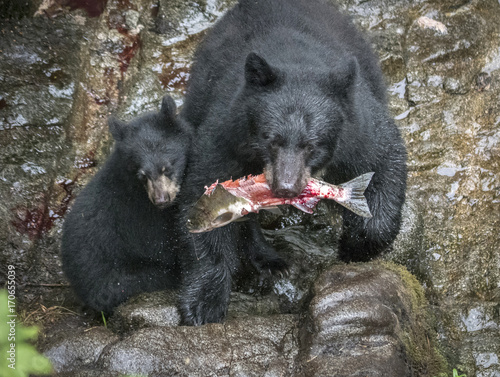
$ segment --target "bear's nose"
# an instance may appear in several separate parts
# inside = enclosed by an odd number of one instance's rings
[[[292,198],[296,197],[299,193],[295,186],[292,184],[282,184],[276,188],[274,193],[277,197],[284,198]]]
[[[163,192],[155,192],[154,201],[155,199],[155,204],[158,205],[166,203],[168,200],[169,202],[169,195]]]

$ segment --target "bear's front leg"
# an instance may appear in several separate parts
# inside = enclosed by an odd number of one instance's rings
[[[387,249],[393,242],[399,232],[401,221],[401,211],[405,200],[406,180],[406,171],[403,158],[394,161],[392,171],[376,172],[365,193],[373,217],[369,219],[361,217],[344,208],[343,221],[343,232],[340,242],[339,256],[342,261],[349,262],[369,261]]]
[[[181,256],[183,279],[179,300],[182,319],[184,325],[202,325],[206,323],[217,323],[222,322],[226,315],[231,291],[232,276],[239,266],[240,262],[237,253],[237,230],[233,223],[225,227],[216,229],[210,232],[188,236],[191,240],[186,254]]]

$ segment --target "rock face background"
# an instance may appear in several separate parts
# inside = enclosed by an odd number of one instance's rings
[[[48,325],[42,347],[51,358],[57,371],[78,375],[115,375],[132,372],[153,375],[308,375],[433,376],[456,368],[470,376],[500,376],[500,4],[495,0],[469,1],[339,0],[341,6],[367,34],[379,55],[388,83],[391,110],[402,131],[408,147],[409,183],[404,227],[392,253],[383,258],[403,265],[420,281],[428,306],[413,279],[390,264],[343,265],[335,263],[338,218],[323,205],[316,216],[303,216],[290,209],[287,217],[262,219],[270,240],[292,264],[291,278],[272,281],[249,278],[233,296],[230,319],[224,324],[193,328],[176,327],[176,314],[170,296],[148,297],[136,308],[127,306],[108,325],[82,332],[92,324],[65,316],[60,325]],[[181,106],[193,50],[208,29],[234,1],[212,0],[95,0],[1,0],[0,5],[0,224],[0,259],[2,266],[15,265],[20,308],[28,313],[41,307],[78,307],[60,269],[59,244],[62,221],[75,196],[103,162],[111,147],[105,118],[112,113],[125,120],[145,111],[158,108],[163,94],[168,91]]]

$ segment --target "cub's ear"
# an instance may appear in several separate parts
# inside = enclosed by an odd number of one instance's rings
[[[327,89],[330,94],[348,99],[350,99],[354,91],[354,87],[358,79],[359,73],[359,65],[355,57],[351,57],[342,62],[342,64],[329,74],[327,82],[328,87]]]
[[[277,80],[279,73],[278,69],[271,66],[267,63],[265,59],[253,52],[252,52],[246,57],[245,68],[245,76],[246,82],[250,85],[262,87],[269,85],[273,83]]]
[[[128,127],[127,123],[124,122],[119,120],[112,116],[111,116],[109,117],[108,118],[108,124],[110,132],[115,140],[117,141],[121,141],[125,138]]]
[[[165,95],[162,100],[161,109],[161,113],[167,117],[172,118],[174,118],[176,114],[176,104],[172,97],[168,96],[170,95]]]

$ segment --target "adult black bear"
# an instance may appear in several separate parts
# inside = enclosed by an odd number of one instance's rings
[[[326,0],[242,0],[213,27],[196,53],[182,116],[197,129],[196,142],[183,190],[183,212],[199,198],[206,184],[265,171],[268,182],[276,196],[294,197],[303,189],[310,176],[322,172],[324,180],[336,184],[346,182],[364,173],[376,172],[365,194],[374,217],[368,220],[355,215],[347,210],[343,212],[344,231],[340,243],[340,258],[345,261],[363,261],[371,259],[392,243],[399,230],[406,185],[406,151],[399,132],[387,110],[385,84],[376,58],[368,44],[350,21]],[[181,295],[181,309],[185,323],[196,324],[222,321],[226,313],[231,285],[231,277],[238,268],[241,255],[245,253],[259,270],[283,271],[287,266],[265,242],[256,222],[231,224],[208,233],[190,236],[191,251],[182,255],[186,267]]]
[[[177,212],[174,202],[182,182],[190,140],[190,130],[175,116],[176,106],[171,97],[165,95],[160,112],[146,114],[126,123],[110,118],[109,126],[116,143],[114,150],[97,174],[78,196],[63,225],[62,250],[63,269],[73,288],[82,301],[95,310],[109,312],[116,306],[136,293],[178,287],[180,280],[177,257],[178,239],[174,217]]]

